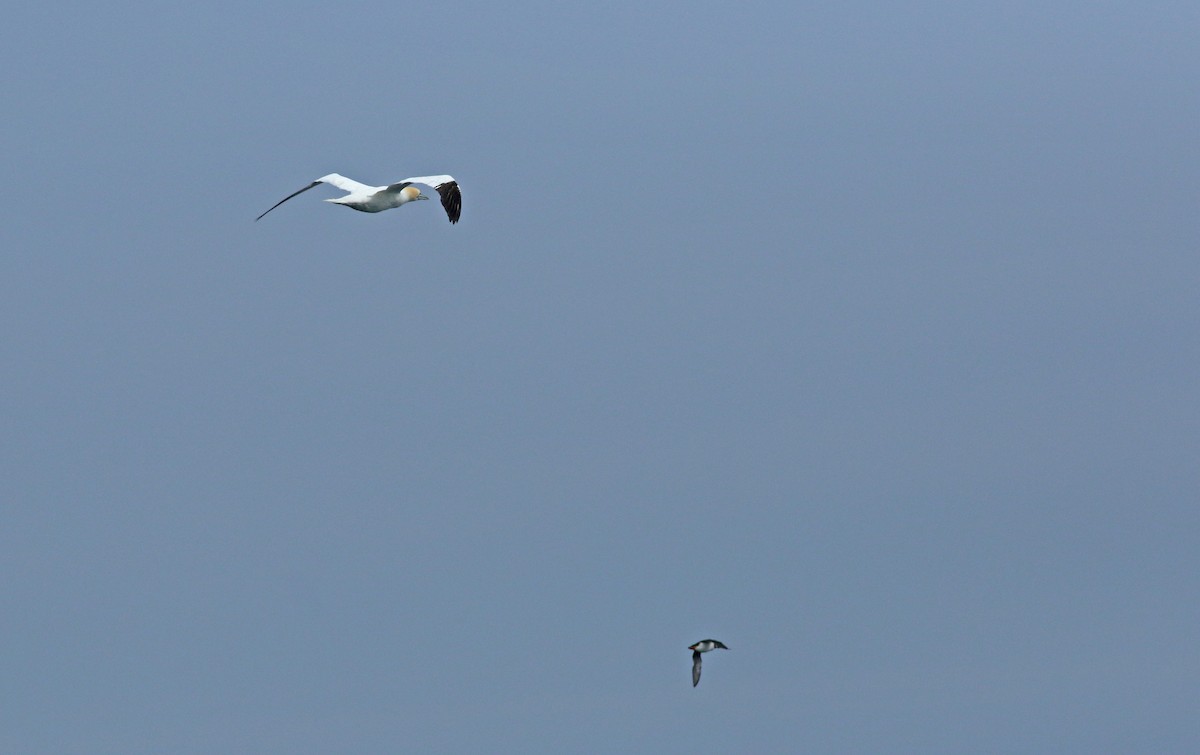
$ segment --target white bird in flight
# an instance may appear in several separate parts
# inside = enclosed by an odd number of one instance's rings
[[[256,221],[286,201],[322,183],[330,184],[349,193],[341,197],[325,199],[325,201],[350,207],[363,212],[375,213],[401,206],[410,202],[430,199],[411,183],[422,184],[434,188],[439,195],[450,222],[457,223],[461,213],[461,192],[455,179],[448,175],[415,177],[385,186],[369,186],[334,173],[318,179],[301,189],[289,195],[256,218]]]

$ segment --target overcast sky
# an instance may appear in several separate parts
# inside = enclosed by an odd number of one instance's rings
[[[1200,752],[1200,206],[1200,14],[1194,2],[559,3],[525,2],[14,4],[0,29],[7,187],[0,205],[0,643],[0,750],[12,753],[777,753]],[[448,172],[463,186],[463,221],[451,226],[435,201],[370,216],[320,201],[339,192],[323,185],[252,221],[283,196],[332,171],[372,185]],[[731,648],[706,655],[702,684],[691,687],[689,644],[711,636]]]

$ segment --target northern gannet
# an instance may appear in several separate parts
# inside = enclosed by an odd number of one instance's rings
[[[410,185],[415,183],[430,186],[436,190],[450,222],[457,223],[461,213],[461,192],[455,179],[448,175],[415,177],[385,186],[368,186],[335,173],[324,176],[286,197],[256,218],[256,221],[286,201],[322,183],[327,183],[350,193],[345,196],[327,199],[325,201],[350,207],[363,212],[374,213],[401,206],[413,201],[430,199],[417,188]]]

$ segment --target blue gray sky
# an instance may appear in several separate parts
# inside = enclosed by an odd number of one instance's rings
[[[1,602],[0,751],[16,753],[1196,752],[1199,748],[1200,401],[1199,16],[1194,2],[930,3],[518,3],[14,5],[0,31],[8,188],[0,205]],[[464,187],[463,222],[451,227],[434,201],[370,216],[318,201],[338,192],[322,186],[253,221],[282,196],[334,170],[369,184],[450,172]],[[687,645],[709,636],[724,641],[693,690]]]

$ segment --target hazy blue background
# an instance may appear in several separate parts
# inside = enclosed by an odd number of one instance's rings
[[[7,187],[0,202],[1,446],[0,750],[7,753],[790,752],[1200,752],[1200,128],[1200,12],[1194,2],[945,3],[402,3],[14,4],[0,32]],[[463,222],[451,227],[435,202],[370,216],[319,202],[337,191],[321,187],[252,222],[281,197],[332,170],[371,184],[448,171],[464,186]],[[693,690],[687,644],[708,636],[725,641]]]

